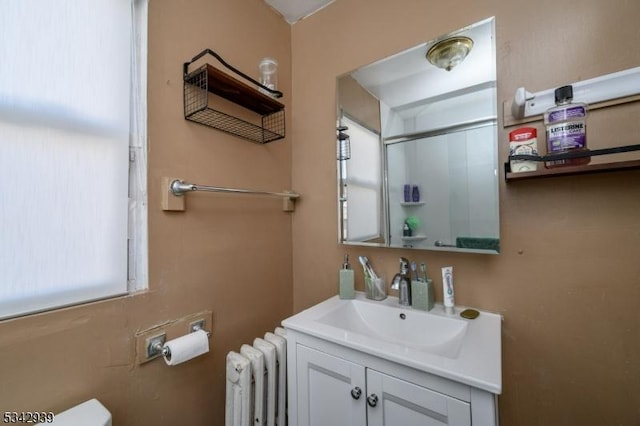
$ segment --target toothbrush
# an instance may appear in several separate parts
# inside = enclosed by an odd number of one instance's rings
[[[358,259],[362,266],[363,266],[365,274],[369,276],[369,277],[373,279],[377,279],[378,278],[375,272],[369,263],[367,257],[363,256],[359,256]]]
[[[427,282],[428,279],[427,278],[426,263],[422,262],[421,265],[421,270],[423,277],[423,281],[426,282]]]
[[[373,268],[369,262],[368,258],[365,255],[364,258],[366,265],[371,276],[371,278],[377,280],[378,278],[378,277]]]
[[[418,281],[417,265],[416,262],[411,262],[411,269],[413,273],[415,282],[416,281]]]
[[[366,261],[364,260],[363,256],[358,256],[358,259],[361,264],[362,265],[365,276],[368,276],[369,274],[368,269],[366,265]]]

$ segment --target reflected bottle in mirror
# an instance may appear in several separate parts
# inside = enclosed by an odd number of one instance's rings
[[[403,237],[411,237],[412,235],[412,231],[410,227],[407,222],[404,222],[403,229]]]

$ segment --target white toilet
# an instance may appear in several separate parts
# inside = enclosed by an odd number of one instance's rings
[[[39,423],[38,425],[44,426],[53,424],[59,426],[110,426],[112,425],[110,412],[96,399],[92,399],[55,415],[53,423]]]

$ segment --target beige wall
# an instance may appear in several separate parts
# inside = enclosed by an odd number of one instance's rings
[[[336,293],[336,274],[344,252],[367,255],[377,268],[390,276],[396,271],[398,256],[427,261],[437,283],[440,266],[454,265],[457,303],[503,313],[503,393],[500,399],[501,423],[508,426],[549,425],[637,425],[640,420],[640,361],[640,315],[636,305],[640,299],[640,265],[637,254],[640,243],[640,173],[631,172],[520,182],[500,185],[501,242],[502,252],[499,256],[342,247],[337,244],[337,232],[334,109],[335,77],[362,65],[487,17],[496,16],[499,102],[509,99],[519,85],[537,91],[640,65],[639,2],[631,0],[585,0],[541,1],[464,0],[457,2],[413,0],[340,0],[293,27],[292,41],[294,108],[293,182],[296,189],[305,195],[293,219],[294,307],[295,312]],[[640,106],[636,104],[592,113],[589,123],[589,144],[593,147],[638,143]],[[500,131],[500,164],[506,160],[508,128]],[[356,283],[362,289],[362,273],[357,268]],[[437,299],[443,299],[438,286]]]
[[[208,194],[189,194],[186,213],[167,213],[160,210],[160,177],[170,175],[203,184],[271,190],[291,189],[291,136],[263,147],[184,120],[182,98],[182,64],[208,46],[233,65],[257,78],[257,65],[264,56],[272,56],[280,62],[279,81],[289,117],[292,104],[290,62],[290,26],[260,0],[151,0],[149,18],[149,185],[150,287],[148,293],[9,321],[0,322],[0,410],[58,411],[92,397],[97,397],[112,411],[115,425],[224,425],[225,353],[270,330],[291,313],[292,293],[291,214],[281,211],[281,201],[267,198],[249,198]],[[139,330],[204,310],[213,310],[214,320],[210,354],[169,369],[161,359],[142,366],[135,365],[133,335]],[[286,129],[291,133],[290,118]]]
[[[360,249],[340,247],[337,243],[334,76],[488,16],[497,16],[499,100],[506,100],[520,84],[536,91],[640,64],[638,17],[640,5],[634,0],[537,1],[462,0],[455,8],[460,17],[454,18],[446,3],[417,0],[341,0],[291,28],[259,0],[151,0],[149,24],[149,174],[150,290],[143,294],[0,323],[0,410],[58,410],[95,396],[112,410],[116,425],[224,424],[224,355],[291,314],[336,293],[336,272],[344,252],[366,255],[390,277],[401,254],[428,261],[434,274],[440,266],[454,265],[457,302],[504,314],[503,361],[504,392],[500,399],[503,425],[636,425],[640,416],[639,316],[640,274],[637,252],[640,241],[640,176],[634,172],[501,184],[502,255],[494,256],[405,252],[393,249]],[[181,64],[207,46],[215,50],[235,66],[250,73],[264,55],[280,60],[279,84],[287,107],[287,139],[261,147],[182,119]],[[215,312],[211,354],[171,369],[159,360],[140,367],[134,363],[134,332],[205,309]],[[159,178],[170,174],[199,183],[268,189],[293,188],[304,195],[293,215],[281,212],[279,201],[191,193],[186,213],[166,213],[159,210]],[[589,123],[589,131],[614,145],[633,143],[632,136],[640,133],[637,107],[631,106],[601,113]],[[506,157],[506,130],[501,132],[501,162]],[[615,49],[606,44],[621,42]]]

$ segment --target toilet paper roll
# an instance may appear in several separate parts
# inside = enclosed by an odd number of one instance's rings
[[[179,364],[192,359],[209,351],[209,342],[207,332],[203,330],[199,330],[169,341],[165,343],[164,348],[169,348],[169,353],[164,356],[166,364],[171,366]]]

